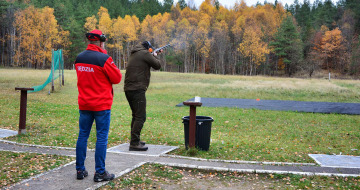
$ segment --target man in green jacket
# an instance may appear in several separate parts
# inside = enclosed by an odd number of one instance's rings
[[[160,60],[157,56],[156,52],[152,52],[153,48],[148,40],[136,46],[135,46],[131,53],[126,69],[124,89],[127,100],[130,106],[132,112],[131,131],[131,137],[129,149],[131,151],[146,151],[148,148],[143,141],[140,141],[140,137],[141,131],[146,120],[146,98],[145,94],[149,86],[151,73],[150,72],[151,67],[152,68],[158,71],[161,67]]]

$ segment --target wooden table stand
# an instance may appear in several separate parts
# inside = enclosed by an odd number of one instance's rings
[[[183,102],[184,105],[189,106],[190,106],[190,110],[189,127],[189,148],[195,147],[196,129],[196,108],[197,106],[201,106],[203,104],[196,97],[194,102],[187,101],[189,102]]]

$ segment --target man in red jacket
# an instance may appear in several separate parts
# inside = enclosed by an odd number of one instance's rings
[[[114,179],[114,174],[110,174],[105,169],[105,164],[108,136],[110,121],[111,109],[114,94],[112,85],[120,83],[122,76],[121,72],[114,63],[112,57],[108,55],[104,47],[106,39],[105,35],[99,30],[94,30],[86,34],[89,44],[86,50],[79,54],[76,59],[75,64],[77,74],[78,97],[78,101],[80,113],[79,124],[79,134],[76,146],[76,161],[77,179],[82,179],[88,175],[84,164],[86,157],[87,143],[94,119],[96,123],[96,133],[97,138],[95,152],[95,169],[94,182],[107,181]]]

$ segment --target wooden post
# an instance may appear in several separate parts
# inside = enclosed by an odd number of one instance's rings
[[[201,100],[196,98],[198,97],[196,97],[194,102],[183,102],[184,105],[190,106],[190,110],[189,127],[189,148],[195,147],[196,129],[196,108],[197,106],[201,106],[203,104],[199,101]]]
[[[62,70],[62,86],[64,86],[64,60],[62,50],[61,51],[61,56]]]
[[[19,127],[18,134],[25,134],[26,132],[26,119],[27,101],[27,91],[29,90],[33,91],[35,89],[33,88],[24,88],[16,87],[15,90],[19,90],[21,91],[20,104],[20,110],[19,123]]]
[[[58,57],[59,63],[59,69],[58,67],[59,71],[59,85],[61,89],[62,83],[61,78],[62,80],[61,73],[62,75],[61,70],[61,60],[60,55],[58,55],[59,59]],[[58,51],[60,51],[59,49]]]
[[[55,67],[54,60],[54,51],[52,48],[52,64],[51,68],[52,78],[52,85],[51,92],[54,92],[54,65]]]

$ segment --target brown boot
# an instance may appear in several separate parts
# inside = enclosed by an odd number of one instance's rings
[[[147,151],[148,149],[148,147],[144,145],[143,146],[140,142],[138,145],[130,145],[129,147],[129,151]]]

